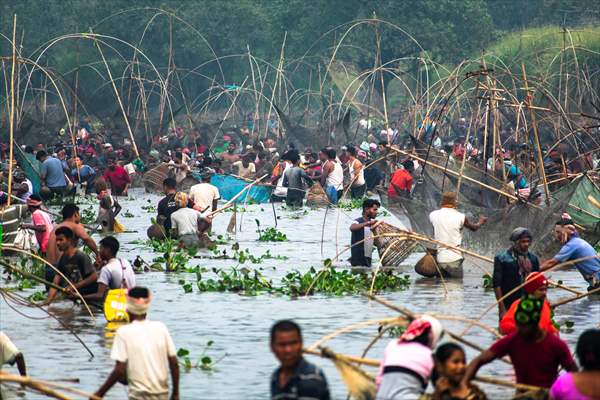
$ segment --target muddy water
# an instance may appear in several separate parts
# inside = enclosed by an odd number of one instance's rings
[[[149,318],[162,321],[169,327],[177,348],[188,348],[193,356],[200,357],[206,342],[212,340],[216,344],[206,353],[215,359],[227,354],[212,372],[193,371],[181,375],[181,399],[268,399],[270,374],[277,364],[268,347],[268,330],[273,321],[282,318],[292,318],[302,324],[306,345],[340,327],[364,320],[395,316],[385,308],[357,296],[337,297],[315,296],[293,300],[283,296],[264,295],[249,297],[228,293],[185,293],[177,281],[182,278],[193,281],[193,274],[169,274],[154,272],[137,275],[138,284],[150,287],[155,293]],[[96,356],[92,359],[77,341],[55,321],[50,319],[34,320],[21,317],[0,300],[0,326],[13,340],[25,354],[31,376],[49,379],[56,378],[79,377],[82,382],[76,387],[92,392],[96,390],[114,366],[109,356],[114,327],[107,325],[101,313],[94,322],[80,309],[63,300],[50,309],[74,329]],[[276,207],[278,229],[287,234],[289,243],[262,243],[257,241],[255,218],[259,219],[262,227],[274,226],[275,217],[270,205],[248,206],[248,212],[238,215],[237,242],[257,257],[269,250],[274,255],[287,255],[289,260],[267,260],[258,265],[244,264],[249,267],[264,268],[263,272],[276,282],[288,270],[322,266],[322,259],[333,256],[349,243],[348,225],[360,211],[327,213],[325,240],[320,244],[324,211],[291,211]],[[480,269],[468,265],[462,282],[447,282],[448,294],[444,292],[439,282],[419,278],[408,265],[405,270],[412,278],[408,290],[383,294],[384,298],[418,312],[426,311],[474,317],[493,301],[493,293],[481,288],[482,281]],[[157,256],[149,249],[131,242],[146,238],[145,231],[153,214],[140,209],[147,204],[157,204],[159,197],[138,191],[132,193],[132,199],[121,201],[125,210],[135,217],[120,219],[130,232],[118,235],[123,247],[121,255],[132,261],[138,254],[148,261]],[[561,334],[573,351],[578,335],[586,328],[597,326],[600,321],[600,301],[583,300],[561,307],[555,316],[559,323],[569,320],[574,322],[574,331]],[[336,351],[358,355],[377,332],[374,326],[340,336],[327,344]],[[323,367],[330,383],[333,399],[345,399],[344,386],[331,362],[310,357],[312,361]],[[554,272],[551,277],[584,291],[585,283],[575,270]],[[511,367],[499,361],[482,369],[482,374],[511,379]],[[476,328],[465,337],[485,347],[492,343],[493,338],[489,333]],[[225,267],[237,265],[233,260],[205,259],[190,260],[190,265]],[[231,214],[225,213],[215,219],[215,233],[224,233]],[[488,394],[497,399],[510,398],[511,392],[497,387],[486,387]],[[117,384],[105,398],[116,399],[127,398],[125,388]],[[369,357],[379,358],[387,338],[370,350]],[[495,309],[481,320],[490,325],[497,324],[497,315]],[[554,288],[548,293],[551,301],[570,295]],[[456,323],[444,323],[447,328],[460,332],[463,326]],[[39,398],[33,394],[13,393],[9,397]],[[28,315],[39,317],[44,315],[33,309],[25,309]],[[401,224],[393,215],[382,218],[396,225]],[[469,360],[476,354],[468,351]],[[414,263],[417,255],[408,260]]]

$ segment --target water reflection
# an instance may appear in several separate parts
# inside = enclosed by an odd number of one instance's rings
[[[208,340],[214,340],[215,344],[208,353],[215,358],[227,353],[227,357],[217,365],[214,373],[208,374],[195,370],[181,375],[182,399],[258,399],[267,398],[269,377],[277,362],[269,352],[268,337],[270,325],[279,318],[295,318],[304,329],[305,343],[311,343],[338,328],[365,320],[395,316],[393,312],[360,296],[330,297],[320,295],[292,300],[284,296],[266,295],[247,297],[229,293],[197,293],[185,294],[178,283],[179,279],[195,280],[194,274],[169,274],[154,272],[137,275],[138,284],[150,287],[155,293],[148,318],[163,321],[171,331],[176,347],[189,349],[192,355],[199,355]],[[32,376],[45,378],[80,377],[81,383],[76,387],[94,392],[114,367],[109,352],[117,325],[106,322],[101,312],[94,311],[96,321],[91,320],[83,308],[63,301],[51,306],[51,311],[72,328],[96,355],[93,360],[71,334],[50,318],[38,321],[23,318],[0,301],[0,328],[7,333],[24,353]],[[278,229],[286,233],[290,241],[275,244],[257,242],[255,218],[261,220],[261,227],[275,226],[271,207],[248,206],[249,212],[237,219],[243,223],[236,237],[242,249],[248,248],[253,255],[262,255],[269,249],[273,255],[285,255],[290,258],[284,261],[271,259],[250,268],[263,267],[265,274],[276,283],[289,270],[321,266],[321,232],[324,210],[310,211],[299,219],[291,217],[297,214],[277,207]],[[493,292],[482,288],[482,270],[467,263],[463,282],[446,280],[447,296],[440,281],[417,277],[411,265],[404,268],[413,280],[408,290],[385,294],[383,298],[417,312],[427,311],[474,318],[495,301]],[[121,255],[131,261],[138,255],[150,263],[156,255],[147,248],[131,242],[142,239],[151,215],[140,208],[149,198],[154,205],[159,198],[136,191],[131,194],[135,200],[120,200],[125,210],[136,216],[122,219],[130,232],[118,235],[122,245]],[[573,351],[578,336],[583,330],[600,324],[600,301],[589,299],[562,306],[555,315],[559,322],[569,319],[575,322],[574,331],[561,333]],[[327,217],[327,229],[323,246],[323,257],[332,257],[349,242],[348,224],[360,211],[340,213],[339,222],[335,211],[329,210]],[[328,345],[336,352],[359,355],[377,332],[377,326],[370,326],[333,339]],[[311,360],[325,369],[335,399],[345,398],[344,386],[332,364],[321,359]],[[578,272],[572,270],[552,272],[552,278],[583,291],[586,287]],[[235,261],[207,259],[209,252],[202,252],[205,258],[190,260],[189,266],[216,267],[236,266]],[[483,374],[508,378],[512,372],[511,366],[496,361],[482,370]],[[474,328],[466,335],[467,339],[486,347],[494,341],[490,333]],[[225,213],[216,217],[214,227],[215,233],[224,234],[231,215]],[[506,398],[510,393],[497,387],[484,386],[490,398]],[[389,338],[385,337],[369,351],[369,357],[379,358]],[[491,326],[498,326],[497,310],[493,308],[481,321]],[[119,386],[109,392],[106,399],[122,399],[126,397],[125,387]],[[548,295],[551,302],[571,295],[552,288]],[[462,331],[465,325],[449,320],[444,326],[456,332]],[[38,309],[26,310],[35,317],[44,316]],[[388,222],[399,224],[393,216],[383,218]],[[468,359],[472,359],[476,354],[467,348]],[[28,393],[26,399],[36,399],[41,397]],[[23,393],[17,393],[5,398],[23,397]],[[417,254],[408,260],[413,263],[419,259]],[[491,271],[491,266],[479,261],[482,266]]]

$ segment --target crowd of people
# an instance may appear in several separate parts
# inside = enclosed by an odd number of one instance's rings
[[[179,372],[174,343],[165,324],[146,319],[153,294],[146,288],[137,286],[131,263],[119,256],[120,241],[110,234],[122,230],[116,218],[122,210],[118,197],[127,195],[139,175],[164,162],[170,171],[162,183],[164,195],[157,204],[157,221],[148,230],[148,236],[159,239],[174,238],[184,247],[199,247],[206,243],[222,193],[210,182],[214,174],[228,174],[249,182],[259,180],[273,187],[272,201],[285,201],[289,207],[301,207],[308,191],[320,186],[329,203],[336,204],[345,196],[362,200],[362,214],[351,223],[351,266],[371,267],[380,201],[369,197],[376,192],[394,202],[411,198],[415,171],[422,167],[415,157],[395,155],[389,145],[404,145],[397,129],[386,129],[358,144],[299,150],[292,143],[280,146],[278,124],[270,120],[265,138],[252,128],[254,121],[248,118],[244,127],[210,139],[205,132],[175,128],[166,136],[153,136],[151,149],[141,154],[130,140],[116,135],[107,138],[96,134],[87,120],[77,126],[76,144],[23,146],[20,169],[15,172],[11,193],[0,192],[0,205],[11,218],[2,223],[4,241],[23,242],[22,231],[30,231],[35,242],[33,248],[53,266],[46,266],[47,297],[43,304],[51,304],[60,292],[72,300],[81,297],[87,302],[102,302],[110,290],[127,289],[127,312],[131,323],[118,330],[111,353],[116,366],[95,395],[102,397],[118,382],[128,384],[129,399],[169,398],[169,374],[171,378],[171,399],[179,399]],[[510,234],[511,248],[500,250],[494,259],[492,285],[498,304],[500,332],[505,335],[467,364],[464,348],[451,342],[441,343],[445,328],[436,318],[425,314],[411,321],[401,335],[386,346],[377,378],[377,400],[418,398],[431,386],[433,399],[486,399],[484,392],[472,382],[480,367],[508,355],[512,361],[517,383],[547,389],[555,400],[600,398],[600,331],[594,328],[581,334],[576,349],[579,368],[553,320],[552,309],[546,297],[549,284],[543,272],[570,261],[586,282],[590,291],[600,287],[600,261],[593,247],[580,236],[576,225],[566,213],[554,226],[554,237],[561,249],[545,261],[529,250],[534,237],[526,227],[517,228]],[[328,384],[323,371],[303,358],[302,329],[290,319],[272,325],[269,346],[281,365],[271,376],[272,399],[330,399]],[[457,193],[447,192],[443,194],[439,209],[428,214],[437,247],[434,252],[438,272],[445,278],[462,278],[464,257],[460,250],[465,229],[474,233],[488,222],[484,215],[474,222],[458,209]],[[536,167],[527,150],[514,146],[510,149],[499,148],[486,162],[488,168],[504,172],[516,196],[531,198],[527,177]],[[431,146],[453,158],[482,163],[482,152],[459,136],[450,145],[435,138]],[[597,160],[586,156],[565,166],[559,149],[546,154],[547,170],[571,174],[597,165]],[[91,226],[82,225],[79,207],[69,200],[76,193],[95,194],[99,202],[98,216]],[[0,364],[17,364],[20,374],[26,375],[24,356],[4,333],[0,333]],[[65,203],[59,216],[52,215],[44,205],[58,198]],[[195,182],[185,191],[179,185],[193,174]],[[39,189],[27,175],[30,168],[39,176]],[[106,234],[97,244],[89,232],[100,231]],[[9,199],[25,205],[8,209]],[[6,162],[0,180],[4,183],[8,166]],[[80,241],[90,252],[80,250]],[[31,216],[26,222],[25,208]],[[559,367],[567,372],[559,376]]]

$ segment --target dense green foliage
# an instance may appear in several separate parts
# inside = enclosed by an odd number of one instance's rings
[[[45,1],[5,0],[0,7],[0,28],[7,37],[11,37],[12,15],[18,14],[18,36],[26,54],[62,35],[77,32],[93,32],[117,38],[137,46],[160,68],[168,67],[171,47],[174,63],[178,68],[191,69],[208,62],[201,72],[205,79],[198,79],[198,87],[205,87],[210,79],[222,76],[218,65],[209,61],[217,57],[244,54],[249,50],[257,57],[276,63],[286,36],[286,60],[299,59],[307,53],[315,57],[331,54],[331,48],[350,29],[352,21],[375,16],[390,23],[380,27],[383,62],[406,56],[413,56],[425,51],[436,60],[446,63],[455,63],[480,51],[506,32],[531,26],[566,23],[570,27],[599,21],[595,0],[531,0],[527,1],[461,0],[320,0],[307,2],[299,0],[238,0],[234,1],[200,0],[182,2],[177,0]],[[98,54],[92,42],[84,40],[67,40],[54,45],[41,59],[53,68],[64,73],[88,62],[98,62]],[[340,58],[355,62],[362,70],[373,65],[374,27],[364,24],[355,28],[345,39],[340,50]],[[248,59],[234,58],[222,60],[224,81],[241,80],[240,68],[245,71]],[[107,38],[106,42],[115,47],[126,60],[135,56],[132,49]],[[2,55],[10,54],[9,43],[2,39],[0,46]],[[91,79],[97,72],[86,68],[85,75]],[[118,54],[107,54],[117,63]]]

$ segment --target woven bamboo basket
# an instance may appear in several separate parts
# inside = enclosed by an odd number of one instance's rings
[[[146,192],[158,192],[162,191],[162,188],[164,179],[168,177],[169,173],[169,169],[168,164],[163,163],[145,172],[142,181]]]
[[[307,199],[306,204],[309,207],[325,207],[329,204],[329,200],[327,195],[320,183],[316,182],[311,187],[308,191],[306,198]]]
[[[374,244],[377,247],[382,266],[400,266],[404,261],[415,249],[418,245],[418,242],[410,239],[400,237],[388,236],[378,236],[387,234],[400,233],[400,229],[384,222],[381,222],[372,230],[375,235]]]

